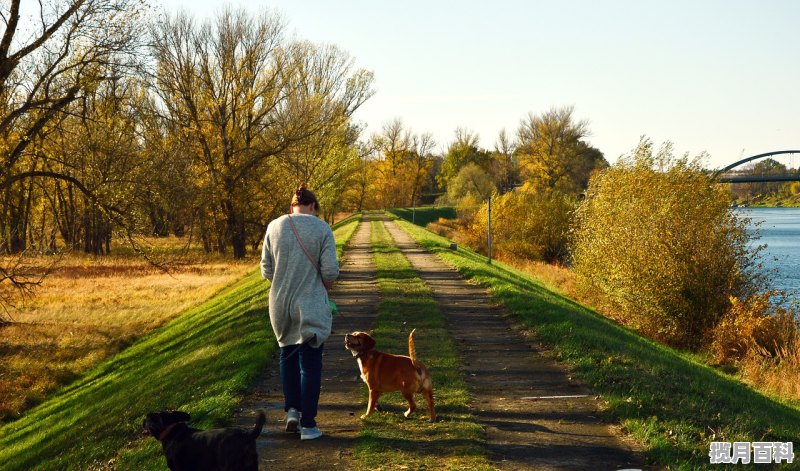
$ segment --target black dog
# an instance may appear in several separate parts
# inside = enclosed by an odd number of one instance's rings
[[[180,411],[165,411],[154,413],[148,413],[143,422],[143,435],[150,435],[160,441],[170,470],[193,471],[258,471],[258,459],[255,440],[259,436],[266,421],[265,413],[260,411],[254,428],[249,431],[234,427],[215,429],[204,431],[189,427],[186,422],[190,420],[190,415]]]

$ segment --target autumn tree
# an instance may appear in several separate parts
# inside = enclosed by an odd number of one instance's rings
[[[3,28],[0,36],[0,253],[21,253],[28,247],[29,219],[37,190],[41,191],[51,182],[71,183],[74,189],[108,214],[118,214],[113,206],[102,201],[68,167],[57,168],[49,163],[50,155],[41,151],[42,136],[54,128],[54,123],[63,117],[67,107],[109,79],[111,73],[121,73],[135,62],[133,53],[137,49],[136,32],[140,24],[141,5],[136,0],[69,0],[61,2],[23,2],[19,0],[11,0],[0,6]],[[24,290],[41,275],[27,276],[24,271],[13,269],[21,264],[0,268],[0,289],[8,283]]]
[[[515,155],[517,144],[508,134],[504,128],[498,134],[492,155],[495,183],[502,193],[508,192],[518,183],[519,177],[519,164]]]
[[[48,157],[42,160],[42,168],[53,173],[68,173],[80,181],[82,186],[88,189],[93,198],[80,191],[73,182],[54,178],[42,196],[50,200],[61,239],[69,246],[94,254],[109,254],[112,232],[116,228],[130,233],[141,232],[134,217],[148,179],[144,174],[143,160],[145,156],[138,133],[140,123],[136,103],[143,93],[143,88],[136,79],[117,75],[84,94],[65,109],[67,113],[43,139],[40,150]],[[114,207],[113,214],[105,210]]]
[[[451,179],[448,185],[447,198],[448,202],[459,207],[459,211],[462,215],[474,213],[480,205],[496,192],[496,188],[490,175],[482,168],[474,163],[469,163],[460,170],[456,176]]]
[[[147,176],[146,185],[140,188],[141,211],[146,215],[149,223],[141,233],[161,237],[173,234],[178,237],[193,236],[192,229],[200,225],[198,221],[203,220],[199,210],[210,197],[202,192],[202,186],[193,181],[194,161],[193,154],[177,136],[181,135],[176,123],[164,114],[157,97],[149,87],[136,99],[142,153],[148,157],[141,162],[145,167],[141,172]],[[206,251],[211,251],[210,239],[202,239]]]
[[[345,207],[354,211],[359,212],[370,207],[370,191],[374,190],[373,184],[376,180],[376,163],[378,151],[377,144],[374,139],[369,139],[362,141],[358,141],[355,146],[358,157],[358,167],[353,173],[350,184],[345,191],[344,195],[345,201]]]
[[[376,178],[373,184],[374,204],[381,208],[404,207],[406,198],[402,195],[409,193],[408,179],[406,173],[406,164],[407,158],[411,151],[411,144],[412,134],[410,129],[405,128],[400,118],[384,123],[380,134],[373,134],[372,139],[373,144],[377,151],[377,158],[374,165]]]
[[[448,187],[450,180],[456,176],[463,168],[469,164],[474,164],[481,168],[485,173],[492,173],[492,159],[489,152],[479,147],[479,135],[464,128],[459,127],[455,131],[455,137],[453,142],[449,146],[443,157],[442,167],[438,177],[440,185]]]
[[[335,212],[342,209],[346,204],[346,192],[350,184],[359,178],[362,167],[359,151],[356,142],[360,129],[351,127],[345,121],[341,128],[332,127],[328,132],[323,132],[311,137],[285,151],[286,158],[279,160],[284,164],[290,181],[306,182],[313,190],[321,206],[321,213],[326,220],[331,221]],[[285,206],[285,197],[279,201]]]
[[[563,192],[575,194],[580,193],[587,185],[592,172],[609,166],[602,153],[584,141],[588,134],[588,122],[573,120],[573,107],[551,108],[541,115],[530,114],[521,123],[517,131],[517,149],[522,178],[525,183],[535,189],[555,189]]]
[[[492,230],[493,252],[498,258],[518,261],[529,260],[563,264],[569,262],[569,237],[577,201],[575,195],[568,195],[555,191],[529,191],[519,190],[492,197]],[[488,211],[488,203],[483,201],[465,232],[470,246],[483,251],[487,251]]]
[[[284,25],[279,17],[266,11],[254,16],[243,10],[224,9],[215,20],[197,24],[185,13],[161,19],[151,28],[155,63],[155,90],[177,134],[174,139],[181,141],[193,156],[192,179],[207,199],[201,211],[215,248],[221,251],[230,246],[236,259],[245,256],[248,227],[262,230],[264,218],[276,215],[300,177],[306,177],[313,186],[318,159],[345,155],[349,152],[320,153],[316,150],[326,146],[333,148],[348,140],[348,118],[371,94],[372,75],[367,71],[353,69],[352,61],[342,50],[300,42],[289,42],[283,38]]]
[[[410,199],[408,205],[414,206],[419,204],[423,189],[430,180],[434,166],[434,162],[435,158],[432,153],[436,143],[431,132],[412,136],[412,151],[409,157],[409,172],[412,177],[411,186],[412,184]]]
[[[293,76],[297,83],[296,87],[310,104],[318,100],[319,125],[315,133],[307,138],[291,145],[278,161],[288,165],[287,169],[295,182],[306,182],[314,191],[321,204],[323,215],[331,222],[334,213],[344,205],[344,194],[360,165],[357,141],[362,130],[349,119],[352,112],[373,93],[369,88],[372,78],[371,72],[359,71],[349,78],[345,75],[352,71],[352,59],[336,46],[328,45],[319,46],[309,42],[294,43],[297,72]]]
[[[577,210],[573,254],[574,269],[585,292],[592,296],[618,320],[655,338],[673,345],[696,348],[710,341],[712,331],[731,304],[731,298],[746,299],[760,289],[760,278],[754,269],[756,252],[750,246],[750,236],[746,220],[738,218],[731,208],[727,186],[715,183],[702,164],[703,157],[676,157],[669,143],[656,150],[650,140],[643,139],[632,153],[619,159],[616,164],[593,177],[585,199]]]
[[[423,187],[427,180],[433,167],[434,157],[431,153],[436,143],[430,133],[414,134],[411,129],[406,128],[399,118],[385,123],[382,127],[382,133],[372,136],[372,144],[377,150],[377,159],[374,165],[376,178],[372,185],[378,198],[376,202],[379,207],[398,207],[411,206],[417,204]]]
[[[24,195],[26,182],[37,177],[70,181],[89,197],[96,199],[70,172],[57,172],[40,168],[42,160],[31,156],[30,148],[53,121],[73,102],[108,79],[109,64],[129,64],[136,43],[133,34],[138,22],[138,10],[133,0],[75,0],[67,2],[44,2],[22,5],[21,0],[12,0],[0,9],[5,27],[0,40],[0,160],[0,215],[0,252],[18,252],[25,249],[25,222],[23,214],[29,199]]]

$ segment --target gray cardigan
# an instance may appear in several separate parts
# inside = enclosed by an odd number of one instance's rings
[[[269,311],[271,324],[280,347],[304,343],[311,340],[310,345],[316,349],[327,339],[331,331],[332,316],[329,308],[327,292],[317,271],[303,251],[290,224],[286,214],[269,223],[263,244],[261,266],[262,277],[272,282],[269,297]],[[294,213],[291,217],[304,244],[310,255],[316,260],[325,281],[333,281],[338,277],[339,271],[334,237],[330,226],[316,216]]]

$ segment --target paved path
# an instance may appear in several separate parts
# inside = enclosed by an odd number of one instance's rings
[[[267,424],[257,444],[261,461],[260,469],[303,470],[352,469],[352,448],[359,431],[363,385],[360,379],[356,362],[344,346],[344,334],[356,330],[368,330],[372,327],[379,301],[379,292],[375,279],[375,268],[370,248],[370,216],[365,216],[345,251],[340,276],[330,297],[336,302],[341,315],[334,317],[333,331],[325,345],[322,389],[317,421],[325,436],[317,440],[301,442],[298,434],[288,434],[283,431],[285,415],[277,360],[273,362],[268,372],[242,406],[242,416],[237,418],[236,425],[248,428],[252,426],[256,409],[267,410]]]
[[[400,249],[431,288],[435,299],[445,315],[449,332],[456,341],[468,387],[473,397],[474,412],[485,428],[491,462],[499,469],[517,470],[526,469],[612,470],[626,468],[642,468],[643,458],[632,449],[637,445],[624,440],[616,427],[607,422],[591,392],[570,380],[567,373],[554,362],[540,355],[535,344],[514,328],[498,307],[490,302],[490,296],[485,289],[465,281],[455,270],[424,250],[393,222],[384,223]],[[554,398],[558,396],[581,396],[568,398]]]

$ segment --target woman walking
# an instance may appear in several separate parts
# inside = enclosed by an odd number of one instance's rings
[[[314,194],[303,185],[295,192],[291,202],[291,212],[270,222],[267,228],[262,251],[261,270],[263,277],[272,282],[269,297],[270,321],[280,347],[280,372],[285,404],[287,432],[300,432],[301,440],[309,440],[323,436],[315,421],[320,394],[323,347],[331,331],[332,317],[328,301],[328,291],[339,274],[334,236],[329,225],[317,217],[319,205]]]

